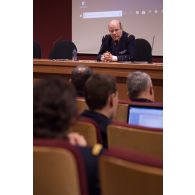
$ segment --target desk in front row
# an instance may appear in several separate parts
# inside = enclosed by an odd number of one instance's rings
[[[122,99],[126,100],[128,99],[127,94],[126,81],[127,75],[131,72],[138,71],[142,71],[147,73],[151,76],[153,83],[154,87],[155,99],[156,101],[163,102],[163,64],[161,63],[153,63],[149,64],[145,63],[138,63],[124,62],[126,63],[116,62],[109,63],[103,62],[99,62],[92,60],[83,60],[75,61],[67,60],[69,61],[61,60],[36,59],[34,59],[33,62],[33,76],[34,80],[39,79],[46,78],[52,75],[63,75],[67,78],[70,78],[70,75],[73,68],[80,64],[83,64],[89,66],[94,72],[99,73],[111,74],[117,78],[117,85],[119,93],[119,98]]]

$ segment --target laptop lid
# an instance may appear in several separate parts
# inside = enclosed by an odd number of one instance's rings
[[[142,105],[130,104],[128,107],[127,123],[130,125],[136,125],[148,127],[153,128],[163,128],[163,107],[162,105],[158,105],[146,104]]]

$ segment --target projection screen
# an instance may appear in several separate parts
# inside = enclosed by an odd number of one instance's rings
[[[96,54],[98,53],[103,35],[108,34],[108,25],[109,21],[113,19],[117,19],[121,21],[123,28],[123,30],[131,34],[135,35],[136,38],[143,38],[149,41],[153,48],[152,53],[153,56],[163,56],[163,0],[85,0],[87,1],[79,0],[72,0],[72,40],[76,45],[79,53]]]

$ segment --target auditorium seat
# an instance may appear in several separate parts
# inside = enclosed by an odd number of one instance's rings
[[[146,155],[133,151],[118,149],[108,149],[100,158],[99,168],[100,172],[100,186],[102,191],[101,195],[163,195],[163,164],[162,160],[156,159]]]
[[[114,121],[127,122],[128,106],[130,103],[130,101],[123,100],[119,100],[119,103],[118,104],[116,116],[115,115],[113,119]]]
[[[147,40],[142,38],[139,38],[135,40],[136,42],[135,58],[135,61],[146,61],[150,63],[152,62],[152,49],[150,44]]]
[[[129,125],[121,122],[114,122],[109,125],[107,129],[108,137],[108,147],[111,148],[115,147],[120,148],[132,149],[142,153],[156,157],[160,159],[163,159],[163,130],[158,128],[150,128],[138,126]]]
[[[78,112],[79,114],[85,110],[86,109],[88,109],[88,107],[85,101],[85,98],[79,97],[77,97],[76,101],[77,99],[77,106]]]
[[[71,41],[64,40],[60,40],[56,42],[53,47],[50,53],[49,58],[50,59],[72,59],[72,53],[75,48],[77,52],[77,48],[75,44]]]
[[[87,184],[87,180],[86,176],[84,163],[81,155],[77,149],[64,141],[65,140],[53,139],[35,139],[33,145],[34,145],[33,150],[33,194],[38,195],[63,195],[67,194],[76,195],[84,195],[88,194]]]
[[[77,121],[70,129],[70,131],[79,133],[79,134],[83,135],[87,142],[88,147],[89,146],[92,146],[97,143],[99,143],[101,144],[102,142],[100,130],[97,125],[96,122],[88,118],[84,117],[79,117]]]

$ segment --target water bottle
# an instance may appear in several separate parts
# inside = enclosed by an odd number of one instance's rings
[[[77,61],[77,50],[75,49],[73,49],[72,54],[72,59],[73,61]]]

